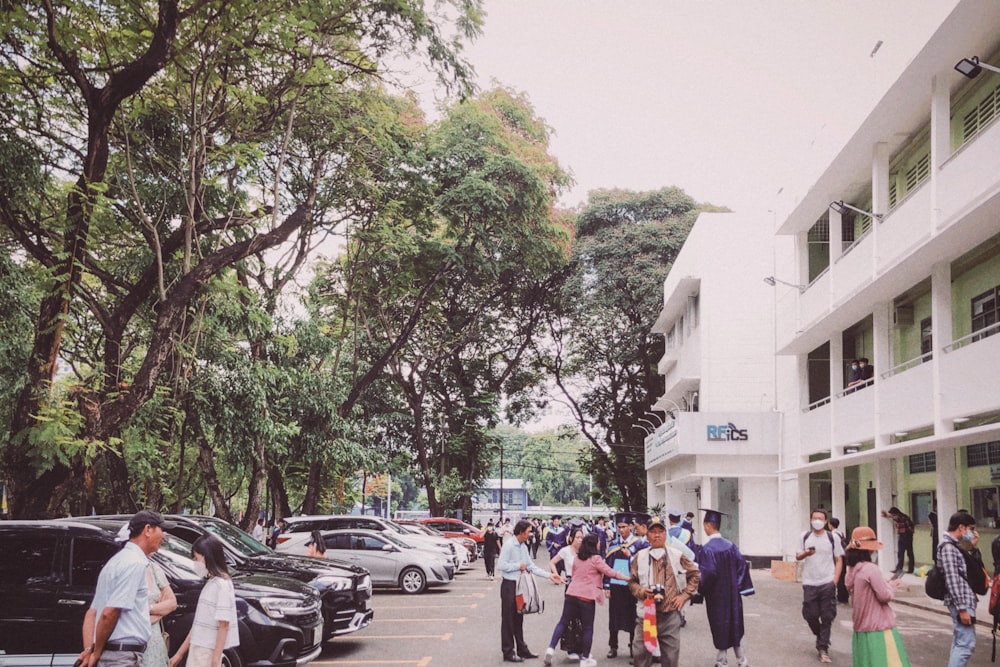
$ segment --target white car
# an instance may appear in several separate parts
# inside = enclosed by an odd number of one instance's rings
[[[327,557],[362,566],[369,571],[373,585],[379,587],[397,587],[407,594],[422,593],[427,587],[445,585],[451,582],[454,576],[454,567],[446,557],[435,551],[429,551],[411,546],[390,532],[355,529],[321,531],[326,549]],[[287,534],[289,538],[278,545],[277,552],[304,555],[307,549],[306,544],[311,538],[311,532]]]

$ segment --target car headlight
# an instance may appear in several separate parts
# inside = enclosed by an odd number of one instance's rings
[[[260,599],[260,604],[265,613],[272,618],[283,618],[287,616],[297,616],[304,615],[315,612],[318,608],[318,602],[315,600],[308,601],[304,605],[302,600],[298,600],[293,598],[275,597],[265,597]]]
[[[353,584],[351,578],[331,575],[323,575],[315,578],[311,583],[314,587],[328,589],[335,591],[348,591],[352,589]]]
[[[370,575],[367,574],[359,579],[357,587],[358,591],[370,590],[372,587],[372,583]]]

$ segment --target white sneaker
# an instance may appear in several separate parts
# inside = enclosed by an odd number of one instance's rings
[[[568,652],[567,657],[572,660],[577,660],[581,659],[578,653],[569,653]]]
[[[596,667],[597,663],[595,659],[591,658],[580,658],[580,667]]]

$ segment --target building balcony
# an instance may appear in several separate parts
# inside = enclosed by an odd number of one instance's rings
[[[870,440],[875,432],[875,419],[874,402],[876,390],[880,390],[882,386],[873,384],[865,387],[848,389],[841,393],[835,398],[833,414],[833,447]]]
[[[833,410],[830,400],[812,405],[802,413],[799,422],[800,433],[798,439],[800,444],[800,453],[805,456],[830,450],[830,442]]]
[[[937,205],[940,212],[937,219],[944,224],[959,219],[971,204],[978,204],[996,193],[1000,187],[1000,122],[994,122],[973,139],[956,151],[942,166],[937,175]]]
[[[672,349],[667,351],[659,361],[657,367],[657,371],[659,375],[666,376],[677,363],[677,357],[676,350]]]
[[[997,390],[997,382],[1000,377],[1000,325],[995,325],[989,329],[967,336],[946,347],[940,356],[941,414],[943,419],[948,420],[1000,410],[1000,394]],[[982,338],[984,332],[993,334]]]
[[[692,388],[692,382],[696,386],[700,381],[702,370],[701,366],[702,352],[700,328],[696,327],[684,341],[681,346],[669,351],[660,361],[659,367],[669,366],[661,373],[665,379],[665,388],[664,395],[672,396]]]
[[[877,269],[880,274],[886,267],[896,264],[899,260],[912,254],[913,250],[929,238],[931,227],[931,186],[928,180],[901,201],[881,223],[877,223]]]
[[[883,433],[911,432],[927,426],[933,422],[933,365],[931,361],[910,366],[898,372],[887,373],[878,380],[880,415],[879,430]]]

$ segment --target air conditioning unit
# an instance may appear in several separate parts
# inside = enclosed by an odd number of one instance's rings
[[[894,325],[899,326],[912,325],[914,322],[914,310],[912,305],[903,305],[895,307],[893,319]]]

